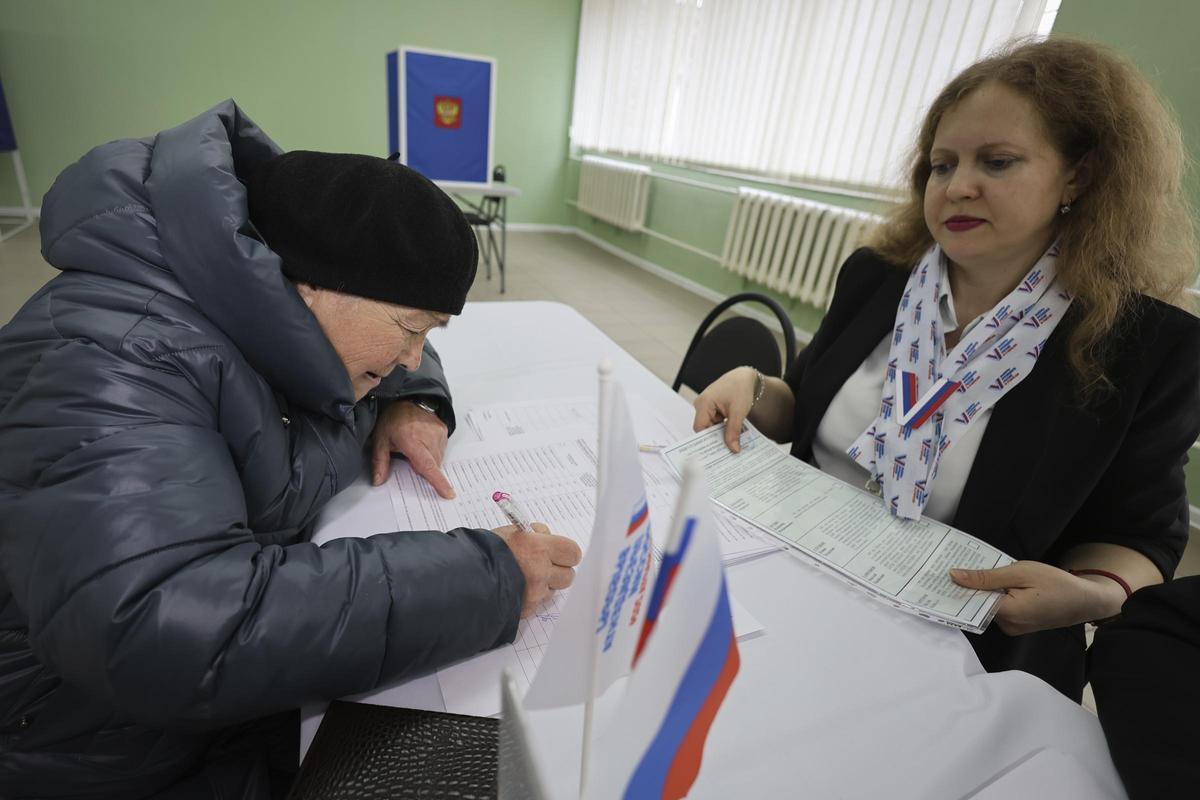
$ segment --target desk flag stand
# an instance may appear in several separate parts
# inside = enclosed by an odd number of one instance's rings
[[[17,215],[10,213],[8,209],[0,213],[0,241],[10,238],[34,224],[34,211],[25,174],[5,98],[2,83],[0,83],[0,152],[10,152],[21,202]],[[15,226],[5,228],[4,223],[11,223],[15,220]]]
[[[524,700],[517,700],[510,675],[503,676],[498,789],[501,798],[545,796],[545,761],[538,757],[528,711],[583,704],[584,710],[579,792],[587,800],[624,797],[683,798],[698,776],[706,737],[740,665],[716,530],[712,519],[708,487],[699,463],[686,463],[677,508],[657,576],[651,581],[650,526],[636,441],[623,390],[612,378],[612,365],[606,360],[600,368],[597,512],[589,546],[545,656]],[[603,690],[625,675],[629,676],[615,710],[597,738],[593,736],[593,704]]]

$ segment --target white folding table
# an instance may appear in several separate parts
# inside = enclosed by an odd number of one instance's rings
[[[888,608],[782,551],[726,568],[730,591],[765,627],[764,635],[740,643],[741,669],[712,727],[693,797],[965,798],[982,791],[991,796],[1035,796],[1047,763],[1054,763],[1056,797],[1125,797],[1096,717],[1027,673],[985,673],[963,634]],[[598,360],[607,355],[625,392],[651,405],[662,418],[677,421],[680,435],[691,431],[692,407],[569,306],[550,302],[469,303],[460,318],[430,336],[442,357],[457,409],[497,402],[587,395],[596,392]],[[330,503],[319,520],[317,541],[391,531],[396,525],[386,486],[372,489],[364,477]],[[432,710],[445,710],[436,676],[430,674],[348,699]],[[577,777],[578,737],[545,734],[556,792],[569,793]],[[305,708],[301,749],[310,744],[324,707]],[[575,724],[556,712],[541,712],[549,727]]]
[[[437,186],[461,202],[478,215],[485,218],[489,217],[484,201],[488,198],[499,198],[499,211],[497,219],[501,236],[498,269],[500,276],[500,294],[505,292],[506,259],[507,203],[509,198],[520,196],[521,190],[515,186],[505,183],[474,184],[449,181],[433,181]]]

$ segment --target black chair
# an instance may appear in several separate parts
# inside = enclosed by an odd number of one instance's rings
[[[502,242],[498,242],[496,236],[498,230],[503,237],[504,211],[503,198],[496,196],[485,196],[477,203],[471,203],[459,197],[471,210],[466,211],[464,215],[471,226],[478,231],[480,243],[480,256],[486,268],[486,279],[490,281],[493,263],[496,264],[500,277],[500,292],[505,293],[505,254]],[[503,183],[506,179],[505,167],[498,165],[493,170],[492,183]]]
[[[768,296],[754,292],[745,292],[731,296],[716,306],[702,321],[687,350],[672,387],[677,392],[683,384],[699,393],[726,372],[736,367],[746,365],[756,368],[765,375],[779,377],[795,358],[796,348],[794,328],[786,312],[778,302]],[[760,303],[767,306],[779,320],[785,340],[786,358],[781,364],[779,350],[774,335],[762,322],[749,317],[735,316],[721,322],[709,331],[709,327],[720,314],[736,304],[747,301]]]

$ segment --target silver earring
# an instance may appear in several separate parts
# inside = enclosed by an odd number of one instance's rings
[[[1069,203],[1065,203],[1059,207],[1059,215],[1065,215],[1069,213],[1071,209],[1071,205]]]

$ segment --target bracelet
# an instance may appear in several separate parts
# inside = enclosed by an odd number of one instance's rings
[[[421,396],[406,398],[416,407],[436,417],[439,417],[438,408],[436,404],[436,399]]]
[[[1128,583],[1119,576],[1112,572],[1100,569],[1072,569],[1068,571],[1073,575],[1099,575],[1110,579],[1119,584],[1124,591],[1127,599],[1133,594],[1132,590]]]
[[[763,396],[766,389],[766,380],[764,375],[758,369],[751,367],[755,372],[756,378],[754,396],[752,400],[750,408],[752,409]]]

